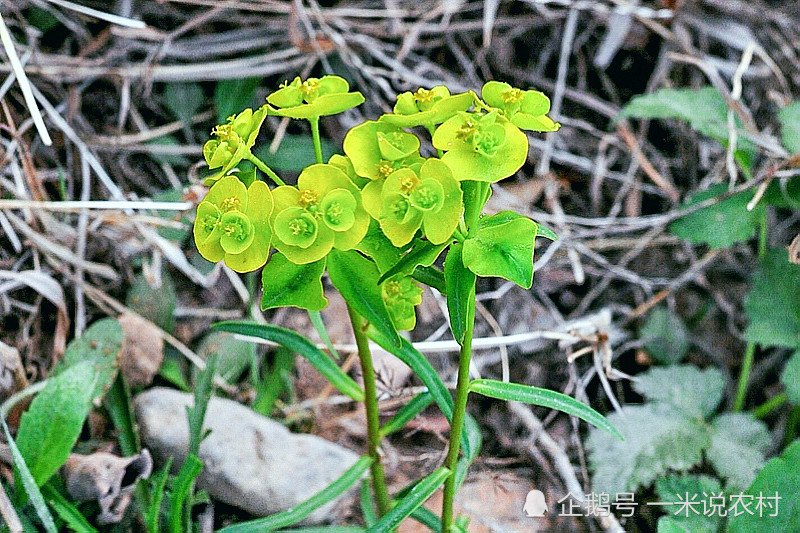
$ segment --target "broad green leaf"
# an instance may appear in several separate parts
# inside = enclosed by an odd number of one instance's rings
[[[690,346],[689,334],[687,328],[678,316],[666,307],[659,307],[654,310],[641,330],[640,335],[646,349],[655,359],[664,364],[676,364],[684,357]]]
[[[706,452],[707,457],[717,473],[727,481],[726,487],[730,493],[734,489],[743,489],[749,486],[764,463],[764,454],[772,441],[768,430],[764,423],[745,413],[724,413],[714,419],[711,425],[711,446]]]
[[[759,227],[764,218],[764,206],[761,202],[751,211],[747,211],[747,204],[752,200],[754,192],[750,191],[744,191],[708,207],[701,209],[674,221],[670,226],[670,230],[678,237],[689,241],[695,244],[707,244],[713,248],[726,248],[738,242],[744,242],[751,238]],[[688,206],[724,194],[727,190],[727,184],[716,184],[705,190],[692,195],[686,205]]]
[[[636,491],[640,487],[646,487],[668,471],[685,471],[701,462],[704,450],[710,445],[710,438],[703,422],[665,403],[623,406],[621,413],[611,413],[608,417],[608,422],[619,430],[625,440],[621,441],[606,432],[591,428],[586,444],[590,465],[594,473],[592,480],[593,491],[611,494]]]
[[[466,268],[462,260],[463,244],[457,243],[450,246],[445,262],[444,271],[447,295],[447,303],[451,329],[453,336],[459,344],[463,343],[467,332],[471,328],[474,321],[475,305],[476,276],[472,271]]]
[[[204,102],[204,92],[201,86],[196,83],[186,83],[174,82],[166,84],[164,91],[164,101],[166,105],[176,118],[185,124],[190,125],[193,118]]]
[[[379,283],[381,283],[390,277],[397,274],[402,274],[411,275],[417,266],[421,266],[428,267],[432,265],[447,245],[449,243],[444,243],[437,245],[432,244],[428,241],[417,240],[413,247],[409,252],[402,256],[396,264],[384,272],[379,279]]]
[[[745,498],[751,498],[750,513],[743,512],[737,516],[729,516],[729,533],[795,533],[800,530],[800,440],[796,440],[786,448],[781,456],[769,460],[745,493]],[[761,512],[754,507],[758,497],[773,507],[762,507]]]
[[[363,317],[397,348],[400,344],[400,338],[392,323],[391,317],[384,304],[379,284],[380,273],[373,262],[354,250],[345,252],[332,250],[328,257],[328,271],[330,280],[351,307]]]
[[[800,348],[800,272],[800,266],[789,262],[787,251],[781,248],[767,251],[753,277],[753,285],[745,300],[745,311],[750,321],[744,333],[746,340],[766,346],[783,346],[793,348]]]
[[[290,134],[284,136],[277,151],[273,153],[269,149],[269,143],[254,149],[254,154],[276,172],[297,173],[301,172],[306,166],[315,162],[315,158],[313,141],[310,135]],[[324,160],[327,161],[337,150],[336,146],[324,136],[321,140],[321,146]]]
[[[262,79],[258,77],[249,77],[251,78],[232,79],[222,80],[217,83],[215,88],[214,97],[217,114],[217,123],[222,124],[231,116],[250,106],[254,97],[254,93],[260,84]]]
[[[622,434],[602,415],[587,405],[565,394],[550,390],[517,383],[511,383],[488,379],[476,379],[471,382],[469,386],[470,391],[489,397],[510,401],[515,401],[527,403],[561,411],[571,416],[575,416],[601,429],[622,440]]]
[[[208,361],[215,356],[220,376],[230,383],[235,383],[251,363],[254,355],[254,348],[252,343],[237,338],[231,333],[220,331],[210,331],[202,340],[196,351],[201,358]]]
[[[121,327],[116,319],[106,318],[97,321],[84,331],[81,337],[74,339],[68,346],[61,362],[53,374],[58,375],[74,365],[84,361],[92,362],[97,373],[96,379],[92,393],[92,399],[101,398],[112,384],[118,372],[118,359],[122,346],[123,335]]]
[[[533,220],[509,211],[503,211],[494,215],[482,218],[479,222],[476,230],[464,241],[462,257],[465,266],[478,276],[496,276],[512,281],[526,289],[531,287],[533,279],[533,260],[535,240],[537,235],[537,225]]]
[[[702,371],[693,365],[680,365],[682,366],[655,367],[637,376],[637,380],[633,384],[634,389],[640,394],[652,401],[666,403],[686,413],[693,418],[707,418],[715,411],[722,399],[724,391],[724,380],[721,372],[712,366]]]
[[[293,306],[313,311],[318,311],[328,306],[328,301],[324,296],[321,278],[325,269],[325,260],[299,265],[289,261],[282,253],[274,253],[262,270],[262,278],[263,294],[261,302],[261,309],[265,310],[276,307]]]
[[[679,119],[687,121],[693,129],[727,147],[728,137],[727,117],[728,106],[721,94],[713,87],[705,87],[700,89],[675,89],[667,88],[658,90],[650,94],[636,96],[625,106],[615,120],[626,117],[673,119]],[[748,173],[755,151],[755,145],[740,135],[735,155],[737,160]],[[739,127],[738,116],[736,122]]]
[[[800,153],[800,101],[796,101],[784,107],[779,113],[778,116],[782,126],[782,139],[784,147],[792,154]]]
[[[58,531],[56,527],[39,488],[40,484],[34,479],[22,454],[14,440],[4,419],[0,419],[15,469],[15,473],[17,494],[17,503],[20,507],[29,499],[34,507],[39,518],[47,533],[55,533]],[[4,490],[1,486],[0,490]]]
[[[450,470],[444,467],[441,467],[418,482],[410,492],[404,497],[385,515],[373,526],[366,530],[370,533],[387,533],[392,531],[406,518],[434,493],[450,474]]]
[[[22,415],[17,436],[17,445],[37,486],[43,485],[66,461],[81,432],[85,420],[91,408],[91,402],[98,377],[94,361],[83,361],[70,366],[57,375],[49,378],[44,388],[33,400],[28,410]]]
[[[149,320],[167,332],[172,332],[174,324],[174,312],[177,300],[176,291],[171,277],[165,269],[161,275],[161,283],[158,287],[151,286],[144,274],[137,276],[126,296],[126,305],[131,309]]]
[[[303,356],[342,393],[357,401],[362,401],[365,396],[360,386],[334,363],[329,356],[320,350],[309,340],[293,331],[276,326],[251,323],[230,321],[214,324],[213,327],[220,330],[272,341],[292,350]]]
[[[715,496],[722,496],[716,502],[727,502],[727,498],[723,493],[719,481],[711,477],[703,475],[690,475],[676,476],[672,475],[659,478],[656,483],[656,488],[659,501],[676,503],[690,499],[695,495],[704,501],[711,502],[710,497]],[[722,519],[716,512],[710,516],[689,512],[688,516],[679,509],[680,505],[666,505],[661,507],[667,515],[659,519],[657,533],[685,532],[690,533],[717,533]]]
[[[359,480],[372,463],[372,459],[366,456],[359,459],[338,478],[327,487],[307,500],[289,509],[264,518],[243,522],[226,527],[218,531],[218,533],[257,533],[274,530],[292,525],[302,520],[315,510],[338,497]]]
[[[789,401],[795,405],[800,405],[800,351],[795,351],[787,362],[781,375],[781,381],[783,384]]]

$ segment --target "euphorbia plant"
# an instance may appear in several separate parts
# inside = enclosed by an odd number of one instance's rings
[[[491,193],[490,184],[514,175],[528,159],[528,139],[521,129],[553,132],[560,126],[548,117],[549,101],[541,92],[517,89],[497,81],[483,86],[481,97],[471,91],[454,95],[441,86],[399,94],[393,112],[351,128],[344,140],[344,154],[323,162],[319,131],[319,117],[338,113],[362,103],[364,98],[337,75],[287,82],[256,111],[245,110],[214,130],[215,137],[205,145],[204,155],[214,173],[207,182],[214,184],[198,207],[193,234],[201,254],[211,261],[223,261],[240,273],[264,267],[262,309],[291,306],[307,309],[316,325],[321,323],[318,311],[327,305],[321,279],[326,272],[347,303],[361,363],[363,388],[340,370],[333,359],[297,333],[276,326],[224,321],[217,328],[276,341],[307,357],[341,392],[366,405],[368,454],[304,509],[336,496],[366,468],[371,470],[372,497],[366,503],[369,531],[388,531],[409,515],[434,527],[432,520],[441,522],[441,531],[464,530],[464,524],[452,517],[453,496],[480,447],[480,431],[465,411],[469,392],[561,409],[616,434],[602,415],[562,393],[516,384],[469,377],[477,276],[499,276],[528,289],[532,286],[535,237],[556,237],[527,217],[508,211],[484,217],[482,210]],[[452,424],[446,464],[393,497],[388,491],[381,461],[381,439],[404,425],[434,401]],[[461,347],[456,390],[454,399],[425,357],[397,332],[415,328],[415,306],[421,302],[422,282],[446,295],[452,334]],[[316,157],[301,173],[295,186],[288,185],[250,150],[267,115],[309,120]],[[407,363],[427,388],[385,424],[380,423],[369,339]],[[436,518],[417,507],[444,482],[442,517]],[[282,527],[302,518],[296,510],[253,522],[253,528]],[[425,129],[439,157],[422,157],[418,125]],[[272,189],[251,172],[239,172],[236,165],[247,159],[276,185]]]

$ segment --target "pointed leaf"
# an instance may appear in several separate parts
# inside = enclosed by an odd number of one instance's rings
[[[357,401],[363,401],[364,393],[360,386],[332,361],[330,357],[320,350],[309,340],[293,331],[276,326],[242,322],[229,321],[214,324],[214,328],[224,331],[272,341],[292,350],[303,356],[342,393]]]
[[[447,294],[447,303],[451,329],[455,339],[459,344],[463,343],[467,330],[473,326],[475,307],[475,290],[476,276],[472,271],[466,268],[462,260],[463,246],[460,242],[451,246],[447,255],[444,272]]]
[[[410,251],[403,256],[395,265],[384,272],[379,279],[379,284],[396,274],[404,274],[408,275],[412,274],[417,266],[430,267],[449,243],[443,243],[436,246],[428,241],[419,240]]]
[[[356,251],[352,250],[346,252],[332,250],[328,257],[328,272],[332,283],[342,295],[350,306],[363,317],[397,348],[400,344],[400,338],[392,323],[391,317],[384,304],[379,284],[380,273],[374,263]]]
[[[222,529],[217,533],[257,533],[274,530],[292,525],[302,520],[323,505],[335,499],[342,494],[360,479],[372,463],[372,459],[366,456],[359,459],[338,478],[317,494],[290,509],[272,515],[268,517],[235,524]]]
[[[469,388],[471,392],[475,392],[485,396],[510,401],[517,401],[558,410],[572,416],[576,416],[621,440],[623,439],[622,434],[602,415],[587,405],[565,394],[550,390],[516,383],[511,383],[488,379],[478,379],[471,382]]]
[[[366,530],[370,533],[389,533],[432,495],[450,474],[450,470],[444,467],[441,467],[418,482],[408,494],[396,504],[394,508],[381,518],[374,526]]]
[[[774,249],[768,251],[762,259],[758,269],[753,277],[753,285],[745,300],[745,310],[750,322],[745,331],[745,339],[767,346],[783,346],[800,349],[800,293],[797,289],[800,285],[800,266],[789,262],[787,251],[783,249]]]
[[[75,339],[69,344],[62,360],[53,375],[58,375],[68,368],[82,361],[91,361],[98,373],[92,394],[93,399],[101,398],[110,387],[117,374],[119,367],[118,357],[122,348],[123,334],[122,329],[118,321],[112,318],[107,318],[96,321],[80,337]]]

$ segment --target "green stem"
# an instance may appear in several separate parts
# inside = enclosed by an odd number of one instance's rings
[[[763,418],[779,407],[786,403],[788,399],[786,392],[781,392],[773,397],[765,401],[765,402],[753,409],[752,415],[757,418]]]
[[[756,346],[756,343],[752,342],[748,342],[746,348],[740,371],[736,398],[733,408],[734,412],[738,412],[743,409],[751,367],[753,363]]]
[[[316,163],[324,163],[323,158],[320,135],[319,122],[319,117],[313,117],[308,119],[310,123]]]
[[[785,432],[785,446],[788,446],[794,439],[797,432],[798,425],[800,425],[800,407],[796,406],[790,411],[787,421]]]
[[[469,374],[473,333],[474,329],[474,318],[469,321],[460,352],[458,373],[448,451],[444,466],[451,470],[451,474],[446,480],[444,486],[442,515],[441,522],[442,526],[441,531],[448,532],[453,522],[453,506],[456,489],[456,470],[459,457],[461,437],[464,426],[469,388]],[[471,303],[474,307],[474,291]]]
[[[246,156],[246,159],[252,162],[257,168],[263,172],[268,176],[278,185],[286,185],[284,181],[269,167],[262,161],[258,157],[251,153]]]
[[[364,329],[365,321],[357,312],[348,305],[348,310],[356,341],[363,376],[365,397],[364,401],[367,421],[368,454],[373,460],[370,467],[373,489],[380,517],[385,514],[391,509],[391,499],[388,492],[380,451],[381,440],[380,429],[379,410],[376,393],[376,382],[374,368],[367,337]]]

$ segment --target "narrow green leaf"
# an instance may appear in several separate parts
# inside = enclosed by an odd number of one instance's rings
[[[49,484],[45,484],[42,488],[42,494],[49,505],[68,526],[73,531],[77,533],[96,533],[98,530],[91,525],[81,511],[71,502]]]
[[[308,313],[310,321],[319,335],[327,347],[332,357],[336,360],[340,360],[340,357],[334,346],[325,326],[321,313],[318,311],[309,311]]]
[[[263,295],[261,302],[261,309],[265,310],[277,307],[292,306],[314,311],[318,311],[328,306],[328,300],[324,297],[321,279],[325,268],[325,259],[310,263],[301,265],[290,262],[282,253],[274,253],[263,269],[262,274]]]
[[[537,231],[537,237],[543,237],[554,241],[558,240],[558,235],[550,229],[537,223],[538,228]]]
[[[418,266],[412,274],[413,278],[422,283],[439,291],[442,295],[446,295],[446,286],[443,272],[437,268],[432,266],[428,267]]]
[[[438,516],[426,507],[420,506],[411,513],[410,517],[425,526],[429,528],[432,532],[437,533],[441,531],[441,521]]]
[[[150,477],[151,485],[150,494],[151,498],[147,507],[143,513],[148,533],[160,533],[160,523],[161,505],[164,496],[166,483],[170,473],[173,457],[168,457],[162,470]]]
[[[396,264],[381,275],[378,281],[379,284],[395,274],[404,274],[409,275],[414,272],[416,266],[430,267],[449,243],[446,242],[436,246],[428,241],[419,240],[410,251],[403,256]]]
[[[43,485],[66,461],[79,436],[85,420],[91,408],[91,402],[97,373],[91,360],[72,365],[55,377],[49,378],[45,387],[32,402],[29,408],[22,416],[17,436],[17,445],[38,487]]]
[[[218,533],[258,533],[270,531],[289,526],[298,522],[323,505],[333,500],[342,494],[361,478],[373,461],[370,457],[364,456],[359,459],[338,478],[324,489],[307,500],[290,509],[263,518],[232,525],[219,530]]]
[[[195,384],[194,401],[192,407],[186,406],[189,431],[189,453],[195,455],[199,455],[199,447],[201,442],[205,436],[202,429],[208,404],[213,394],[213,378],[216,373],[217,363],[217,355],[213,354],[206,362],[206,367],[199,375]]]
[[[364,393],[360,386],[334,363],[330,357],[316,347],[311,341],[291,330],[277,326],[231,321],[214,324],[213,327],[220,330],[263,339],[275,342],[303,356],[342,393],[357,401],[363,401]]]
[[[367,533],[387,533],[391,531],[420,506],[434,493],[450,474],[450,470],[444,467],[441,467],[418,482],[411,491],[395,505],[395,507],[385,515],[373,526],[367,529]]]
[[[128,456],[135,455],[139,449],[139,440],[136,428],[134,417],[131,409],[129,392],[125,383],[119,374],[104,399],[104,405],[114,425],[120,447],[124,456]]]
[[[362,480],[360,491],[360,506],[362,511],[362,515],[368,528],[378,521],[378,517],[376,511],[376,506],[373,495],[370,480],[366,478]]]
[[[201,471],[203,467],[203,463],[194,453],[190,453],[186,458],[180,470],[173,483],[173,489],[171,494],[169,516],[169,531],[172,533],[180,533],[183,529],[184,505],[192,490],[194,481]]]
[[[0,419],[12,457],[14,463],[15,471],[21,481],[17,486],[17,493],[27,495],[34,507],[47,532],[54,533],[57,531],[52,517],[45,503],[43,496],[39,490],[39,486],[28,468],[28,466],[12,436],[4,419]],[[24,502],[24,498],[17,497],[19,506]]]
[[[276,533],[363,533],[367,530],[361,527],[349,526],[329,526],[325,527],[315,527],[276,531]]]
[[[475,291],[476,275],[465,266],[462,259],[463,246],[460,242],[451,246],[446,257],[444,273],[448,298],[447,303],[451,329],[455,339],[459,344],[463,342],[470,323],[474,320],[475,304]]]
[[[476,230],[471,232],[463,246],[462,259],[467,268],[478,275],[502,277],[527,289],[531,287],[533,278],[533,255],[538,226],[533,220],[510,211],[503,211],[494,215],[482,218],[478,224]]]
[[[604,416],[585,404],[576,400],[570,396],[555,391],[514,383],[510,383],[487,379],[476,379],[469,384],[470,391],[489,397],[510,401],[518,401],[558,410],[570,415],[575,416],[609,433],[619,439],[623,440],[621,433],[613,426],[607,420]]]
[[[428,407],[433,400],[433,396],[430,392],[426,391],[417,395],[397,412],[379,431],[382,438],[401,429],[410,421],[426,408]]]
[[[380,277],[379,271],[373,262],[354,250],[344,252],[333,249],[328,256],[328,271],[331,281],[350,306],[363,317],[397,348],[400,344],[400,337],[394,327],[389,313],[384,304],[378,281]]]

